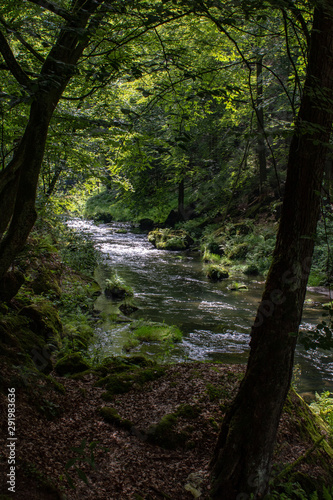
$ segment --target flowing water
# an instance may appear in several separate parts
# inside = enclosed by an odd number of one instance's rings
[[[139,350],[147,355],[162,356],[169,361],[199,360],[222,361],[228,363],[246,363],[249,350],[250,330],[263,289],[264,282],[242,276],[217,283],[210,282],[205,276],[200,256],[195,253],[156,250],[147,240],[147,235],[131,231],[130,225],[119,223],[96,225],[88,221],[74,219],[67,223],[78,231],[90,234],[98,249],[102,252],[106,264],[112,268],[125,283],[133,288],[134,298],[129,301],[140,309],[131,315],[131,319],[141,318],[178,326],[183,333],[183,341],[163,349],[159,343],[145,343]],[[333,355],[327,351],[305,351],[300,345],[297,349],[295,362],[300,373],[296,382],[297,388],[301,392],[329,390],[333,392]],[[104,322],[96,329],[95,349],[101,349],[105,355],[123,354],[122,348],[127,339],[128,330],[126,322],[115,325],[111,319],[119,312],[119,303],[109,300],[102,294],[96,301],[95,308],[103,313]],[[321,316],[320,304],[328,302],[328,295],[317,291],[307,292],[307,301],[302,320],[301,328],[308,328],[319,323]],[[96,278],[101,285],[111,275],[106,266],[101,266],[96,272]],[[248,290],[231,291],[227,288],[233,280],[247,284]]]

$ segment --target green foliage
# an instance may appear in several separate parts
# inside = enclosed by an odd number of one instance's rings
[[[328,424],[330,428],[330,431],[333,437],[333,394],[328,391],[324,391],[324,392],[320,394],[316,393],[316,398],[315,402],[311,403],[310,407],[314,412],[322,417]]]
[[[214,402],[219,400],[223,397],[225,397],[229,395],[227,390],[222,386],[217,386],[210,383],[208,383],[206,387],[206,391],[210,401]]]
[[[63,228],[60,237],[59,248],[60,246],[60,254],[63,261],[74,270],[86,273],[92,275],[100,261],[100,255],[94,246],[94,244],[91,239],[85,235],[81,234],[74,230],[67,228]]]
[[[333,309],[329,303],[323,307],[327,310],[328,317],[327,321],[323,320],[319,323],[315,329],[306,331],[301,331],[299,335],[299,343],[303,345],[306,350],[311,349],[315,349],[319,348],[321,349],[328,350],[333,349]]]
[[[67,462],[65,466],[65,471],[64,475],[60,476],[60,481],[66,479],[70,487],[75,490],[76,489],[71,473],[73,472],[85,483],[89,486],[89,482],[86,473],[82,470],[80,466],[82,463],[87,464],[93,469],[96,469],[95,458],[95,449],[100,448],[106,452],[109,450],[102,446],[96,441],[92,441],[89,445],[86,440],[87,439],[83,439],[78,447],[71,447],[71,449],[76,455]]]
[[[205,273],[208,278],[213,282],[220,281],[229,277],[229,273],[226,269],[219,265],[214,264],[210,264],[206,266],[205,267]]]
[[[322,490],[321,492],[315,491],[309,493],[303,489],[301,485],[297,482],[290,481],[283,484],[277,489],[275,489],[268,494],[265,498],[268,500],[326,500],[333,500],[333,487],[329,487],[323,486]]]
[[[105,290],[104,292],[106,296],[111,298],[114,300],[120,300],[126,297],[132,297],[134,294],[132,288],[126,285],[117,274],[115,271],[110,278],[105,280]]]

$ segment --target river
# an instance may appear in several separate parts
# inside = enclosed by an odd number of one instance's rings
[[[202,262],[198,254],[189,252],[174,252],[157,250],[147,241],[147,235],[132,230],[130,224],[118,223],[96,225],[88,220],[72,219],[67,224],[78,231],[89,234],[104,257],[105,263],[112,268],[125,283],[133,288],[134,298],[130,302],[140,309],[131,315],[131,319],[141,318],[178,326],[183,333],[183,341],[163,349],[158,343],[144,344],[139,350],[147,355],[158,356],[170,362],[201,360],[231,363],[246,363],[249,350],[250,330],[263,289],[264,281],[241,276],[215,283],[210,282],[204,274]],[[333,391],[333,355],[327,351],[311,350],[307,351],[301,346],[297,346],[295,361],[297,366],[296,387],[300,393],[328,390]],[[123,354],[122,348],[127,339],[125,323],[115,324],[112,320],[119,311],[119,303],[111,301],[101,294],[96,301],[95,306],[102,316],[104,321],[96,330],[94,347],[91,349],[103,351],[103,355]],[[321,319],[321,304],[328,301],[328,294],[308,290],[301,327],[305,329],[317,324]],[[101,284],[111,275],[107,267],[102,265],[96,271],[96,279]],[[229,291],[231,280],[247,284],[248,290]]]

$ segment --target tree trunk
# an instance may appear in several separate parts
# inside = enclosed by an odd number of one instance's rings
[[[267,493],[272,457],[279,420],[291,380],[295,349],[314,245],[314,238],[320,206],[320,192],[327,148],[329,141],[332,122],[333,72],[333,16],[331,7],[322,7],[315,8],[308,67],[304,91],[295,131],[290,147],[285,194],[280,224],[271,267],[267,279],[263,295],[251,333],[251,348],[246,373],[234,402],[224,419],[212,461],[212,500],[232,500],[249,498],[251,492],[257,500]]]
[[[0,208],[1,212],[0,229],[0,282],[12,263],[15,257],[24,245],[37,217],[35,206],[36,195],[40,171],[43,159],[49,124],[53,113],[65,88],[74,73],[76,64],[88,42],[88,31],[85,37],[85,30],[89,20],[103,0],[79,0],[76,4],[76,10],[63,28],[42,67],[31,106],[29,119],[25,131],[12,160],[8,166],[0,172]],[[2,36],[2,44],[0,48],[3,53],[4,57],[12,52]],[[13,66],[13,76],[17,75],[17,61]]]

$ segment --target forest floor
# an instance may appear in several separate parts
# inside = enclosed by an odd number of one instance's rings
[[[1,499],[34,500],[66,499],[71,500],[158,500],[162,499],[183,500],[196,498],[209,499],[209,463],[224,413],[236,392],[244,372],[244,366],[195,362],[167,366],[164,375],[154,381],[146,382],[143,387],[133,387],[129,392],[115,396],[113,401],[107,402],[100,398],[105,389],[93,385],[97,379],[95,373],[89,373],[78,379],[54,376],[65,388],[65,393],[57,392],[41,380],[28,387],[16,388],[16,495],[9,495],[6,475],[9,467],[5,451],[0,453]],[[329,480],[326,464],[330,459],[322,448],[313,444],[317,437],[307,431],[305,403],[294,392],[290,395],[293,404],[284,410],[279,429],[274,460],[280,469],[302,457],[291,472],[306,475],[323,484]],[[158,423],[167,414],[177,414],[170,426],[162,429],[168,449],[152,443],[149,437],[151,426]],[[0,392],[0,413],[1,419],[0,450],[7,450],[7,396]],[[105,406],[115,408],[122,419],[131,420],[131,426],[107,423],[100,413],[100,408]],[[5,368],[1,376],[9,385],[15,383],[12,372]],[[71,489],[65,477],[66,471],[72,479],[75,489]],[[95,468],[83,460],[94,457]],[[88,486],[79,476],[88,478]],[[72,447],[82,448],[73,452]]]

